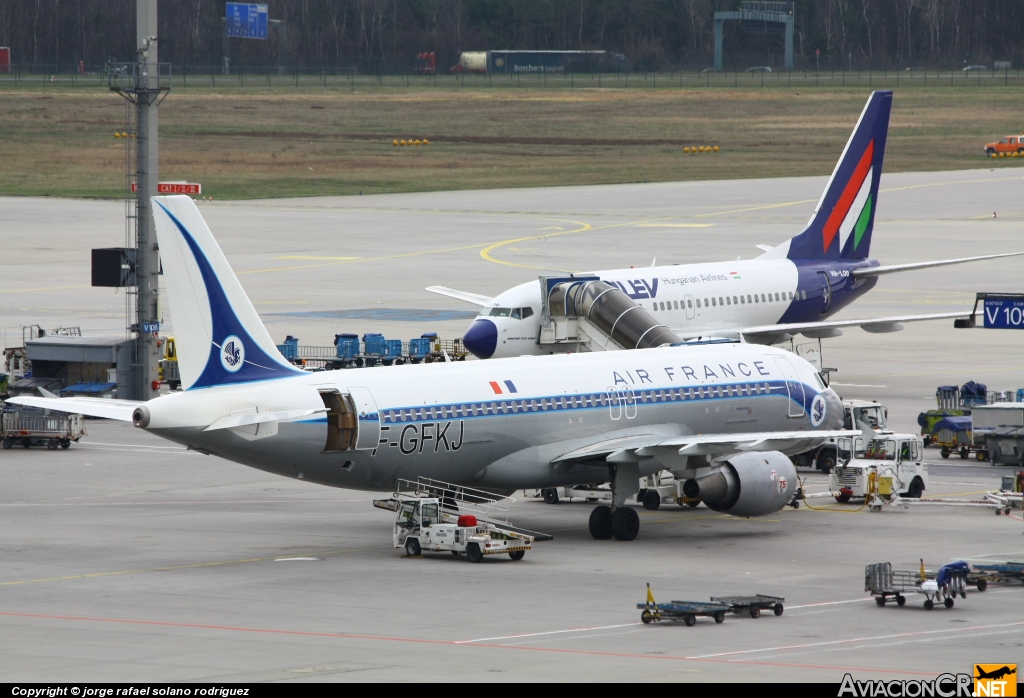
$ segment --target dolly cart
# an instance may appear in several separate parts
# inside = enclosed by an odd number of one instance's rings
[[[86,435],[84,417],[80,414],[67,414],[60,412],[49,413],[43,409],[7,406],[0,410],[0,437],[3,449],[11,449],[16,443],[30,449],[33,445],[46,445],[47,449],[69,448],[72,442],[78,442],[81,437]]]
[[[552,536],[514,527],[508,521],[507,498],[497,497],[491,493],[421,477],[415,481],[397,480],[398,490],[390,500],[373,500],[375,507],[397,512],[393,528],[393,543],[396,548],[404,548],[409,557],[418,557],[423,552],[449,552],[453,555],[464,555],[473,563],[481,562],[485,555],[508,554],[513,561],[521,560],[536,540],[551,540]]]
[[[956,594],[966,597],[965,591],[968,566],[966,562],[957,561],[943,566],[935,579],[928,579],[923,567],[919,571],[907,570],[893,571],[890,563],[877,563],[865,566],[865,591],[870,592],[875,598],[876,605],[880,607],[885,606],[887,599],[892,597],[901,608],[906,602],[906,596],[909,592],[926,596],[923,605],[926,610],[932,610],[936,602],[941,601],[946,608],[953,608]]]
[[[716,597],[711,597],[711,602],[726,605],[733,614],[748,613],[753,618],[759,618],[761,610],[772,610],[776,616],[781,616],[784,611],[784,598],[757,594],[752,596]]]
[[[1016,562],[1009,561],[1002,563],[975,565],[967,577],[967,584],[976,586],[979,591],[985,591],[989,583],[998,584],[1004,584],[1016,582],[1024,583],[1024,562]]]
[[[638,603],[637,608],[642,610],[641,620],[644,624],[648,624],[665,620],[682,621],[688,626],[694,626],[697,616],[713,617],[716,623],[723,623],[729,608],[723,604],[702,602],[673,600],[668,603],[657,604],[648,583],[647,588],[647,601],[643,603]]]

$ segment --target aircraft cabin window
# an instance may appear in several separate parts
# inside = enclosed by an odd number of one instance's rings
[[[760,296],[761,302],[766,302],[766,299],[764,294],[761,294]]]
[[[696,307],[699,308],[701,307],[701,304],[700,299],[697,299],[696,302]]]
[[[719,297],[718,300],[719,305],[725,305],[725,304],[722,297]]]
[[[693,302],[692,300],[688,300],[687,302],[687,306],[692,309],[693,307]]]
[[[729,297],[727,296],[725,300],[727,305],[731,305],[732,303]]]
[[[774,295],[775,297],[775,301],[779,301],[780,299],[779,293],[776,292]]]
[[[793,300],[794,298],[794,294],[793,292],[789,292],[789,300]]]
[[[679,302],[677,301],[673,301],[673,309],[678,310],[679,308]]]
[[[737,297],[735,296],[732,297],[733,304],[737,304]]]
[[[524,319],[529,317],[533,315],[533,309],[529,307],[525,307],[521,309],[522,311],[522,318]]]
[[[712,304],[716,306],[717,306],[717,303],[715,299],[713,297],[712,300]]]

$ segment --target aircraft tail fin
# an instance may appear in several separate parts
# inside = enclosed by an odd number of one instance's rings
[[[805,230],[789,241],[787,256],[791,259],[863,259],[868,258],[884,156],[892,99],[892,91],[875,91],[871,95]]]
[[[154,197],[153,214],[172,316],[182,385],[186,390],[286,377],[301,373],[280,354],[192,199],[187,196]]]

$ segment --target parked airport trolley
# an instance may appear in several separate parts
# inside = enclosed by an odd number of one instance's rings
[[[941,601],[946,608],[952,608],[958,593],[965,599],[969,565],[963,561],[956,561],[942,566],[934,578],[930,578],[923,567],[919,570],[893,570],[889,562],[866,565],[865,571],[865,591],[870,592],[879,608],[885,606],[888,599],[893,599],[899,607],[905,606],[907,594],[921,594],[925,596],[923,607],[927,610],[932,610],[937,602]]]
[[[506,554],[514,561],[522,560],[536,540],[551,540],[552,536],[515,527],[508,522],[508,498],[496,496],[492,493],[421,477],[415,481],[397,480],[398,491],[389,500],[373,500],[374,507],[390,510],[396,513],[393,529],[393,543],[395,548],[404,548],[408,557],[418,557],[424,552],[450,552],[453,556],[465,555],[468,560],[475,563],[482,562],[484,556]]]
[[[726,605],[732,614],[749,614],[751,618],[758,618],[763,610],[766,611],[770,610],[777,616],[781,616],[784,611],[784,598],[759,594],[750,596],[711,597],[711,602]]]
[[[0,410],[0,437],[4,449],[11,449],[16,443],[26,448],[45,445],[49,450],[55,450],[59,447],[67,450],[72,442],[77,442],[81,437],[86,435],[83,416],[79,414],[52,413],[39,409],[8,406]]]
[[[657,603],[648,582],[647,587],[647,600],[642,603],[637,603],[636,607],[641,610],[641,621],[646,624],[664,621],[680,621],[689,626],[695,625],[697,617],[712,617],[718,625],[724,621],[729,609],[726,604],[691,601],[672,600],[668,603]]]

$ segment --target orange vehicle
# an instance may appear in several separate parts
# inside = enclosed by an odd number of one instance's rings
[[[998,142],[989,143],[985,145],[985,151],[987,155],[1013,153],[1024,154],[1024,132],[1020,135],[1013,135],[1001,138]]]

